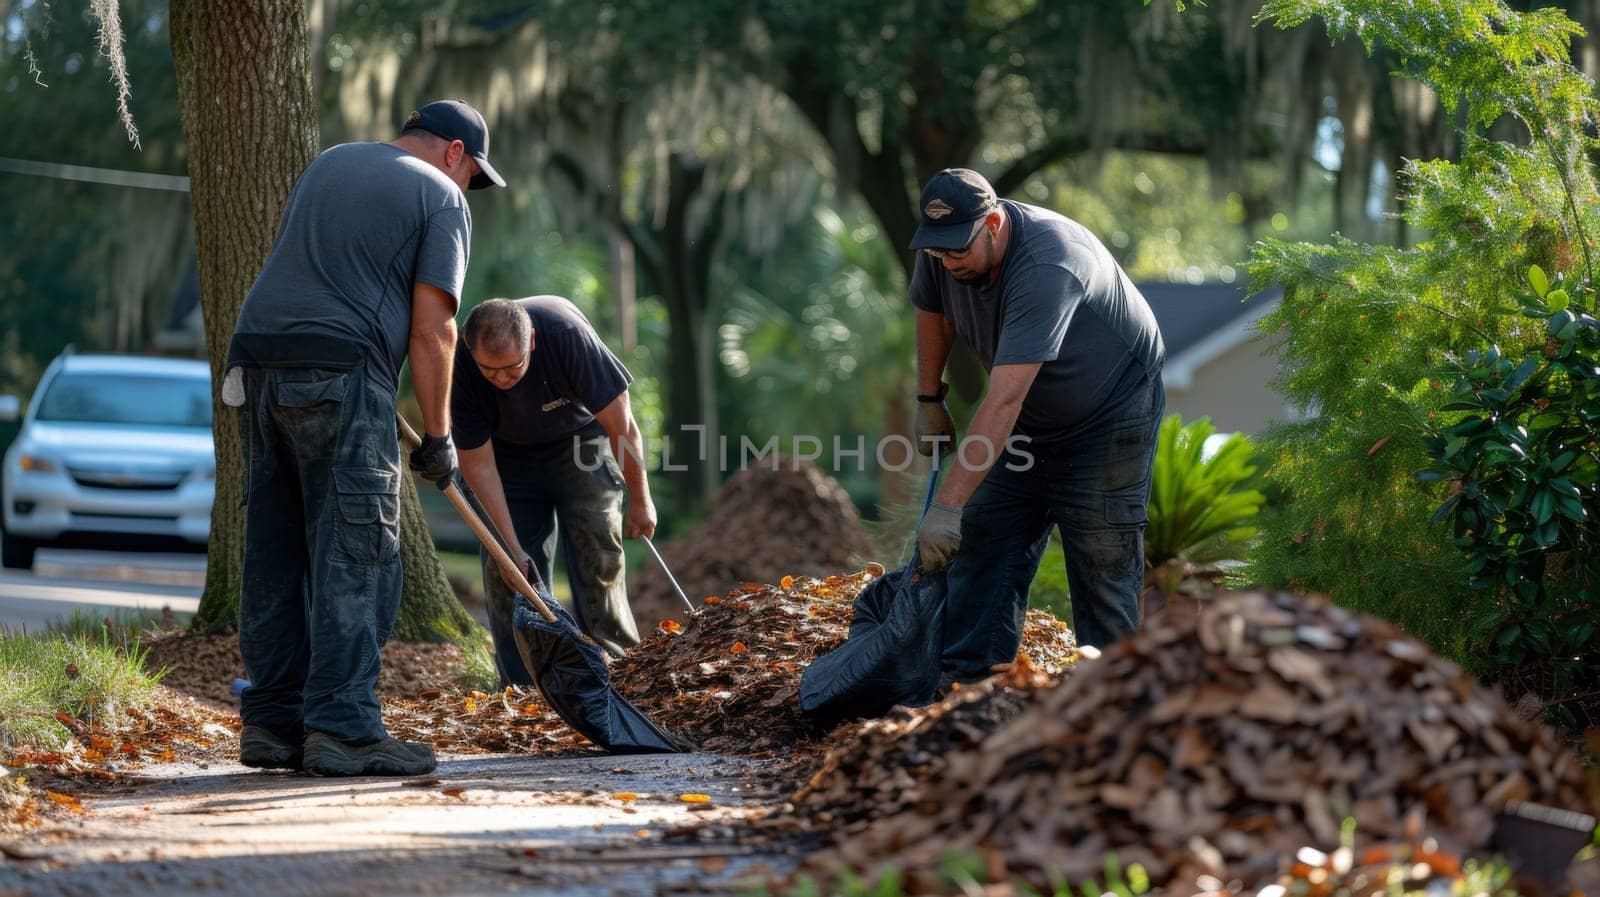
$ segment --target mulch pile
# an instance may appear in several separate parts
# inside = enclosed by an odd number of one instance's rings
[[[671,620],[612,667],[613,680],[620,691],[666,729],[697,743],[702,750],[751,755],[777,750],[820,736],[799,709],[798,690],[801,673],[811,661],[841,644],[847,635],[854,597],[884,569],[875,563],[857,574],[821,578],[783,576],[775,586],[748,582],[720,597],[710,597],[685,627]],[[1074,643],[1070,629],[1047,613],[1030,611],[1025,625],[1023,650],[1037,668],[1055,673],[1072,661]]]
[[[670,619],[610,668],[613,685],[660,726],[697,744],[703,750],[748,756],[773,754],[821,737],[798,708],[798,684],[806,664],[845,641],[855,595],[884,569],[877,564],[855,574],[816,578],[784,576],[776,585],[745,583],[721,596],[710,596],[686,625]],[[386,700],[385,723],[397,737],[430,742],[439,750],[460,753],[491,751],[542,753],[588,749],[588,743],[564,726],[534,689],[510,688],[499,694],[431,692],[412,700]],[[1075,658],[1072,635],[1066,625],[1045,613],[1029,611],[1022,648],[1032,667],[1055,674]]]
[[[141,639],[141,647],[147,651],[144,661],[145,670],[153,673],[166,669],[161,683],[174,691],[227,706],[237,707],[238,699],[232,690],[234,680],[245,676],[236,634],[205,635],[183,630],[154,632]],[[414,697],[428,691],[441,691],[456,687],[461,660],[460,648],[452,644],[392,642],[383,647],[378,694],[383,697]]]
[[[900,708],[885,718],[859,721],[838,727],[826,740],[822,757],[808,770],[804,784],[769,816],[756,822],[756,829],[784,836],[803,833],[820,835],[833,844],[846,841],[877,818],[905,811],[926,799],[925,787],[942,774],[950,757],[976,748],[985,738],[1032,706],[1060,677],[1038,670],[1025,651],[1011,669],[976,684],[961,687],[927,708]],[[1071,664],[1060,673],[1071,673]]]
[[[690,601],[698,605],[705,596],[722,594],[731,582],[777,582],[783,575],[818,576],[850,568],[869,552],[867,532],[853,503],[838,482],[808,462],[781,458],[774,471],[771,459],[733,474],[712,497],[706,519],[688,533],[658,546]],[[628,592],[641,632],[649,632],[663,619],[687,620],[687,611],[652,558],[628,578]]]
[[[1102,874],[1108,850],[1123,864],[1141,863],[1157,885],[1191,886],[1203,874],[1260,886],[1281,874],[1304,845],[1338,846],[1341,818],[1354,817],[1360,843],[1403,842],[1416,836],[1416,814],[1423,813],[1442,850],[1474,855],[1488,844],[1497,810],[1512,800],[1529,800],[1563,809],[1590,811],[1594,797],[1580,764],[1551,731],[1524,720],[1466,673],[1387,623],[1301,595],[1247,593],[1225,596],[1194,615],[1158,615],[1139,636],[1114,646],[1099,660],[1078,664],[1062,683],[1037,692],[1020,716],[986,734],[979,725],[953,744],[937,777],[914,785],[915,800],[894,800],[892,787],[868,777],[869,793],[889,802],[888,811],[815,859],[819,867],[931,869],[953,847],[980,850],[994,870],[1048,887],[1054,875],[1073,881]],[[825,765],[795,799],[835,813],[872,759]],[[888,759],[891,748],[879,745],[860,749]]]

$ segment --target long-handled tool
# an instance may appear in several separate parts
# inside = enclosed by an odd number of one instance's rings
[[[613,753],[670,753],[684,751],[684,745],[662,730],[614,689],[600,647],[581,633],[570,615],[551,597],[535,570],[531,584],[509,555],[505,541],[466,484],[458,476],[442,491],[493,559],[504,581],[517,593],[513,624],[519,651],[542,696],[564,721],[597,745]],[[421,439],[402,416],[397,425],[406,447],[416,449]]]
[[[691,614],[695,613],[696,609],[693,604],[688,598],[677,581],[660,552],[658,551],[649,537],[641,536],[642,540],[658,563],[673,589]]]

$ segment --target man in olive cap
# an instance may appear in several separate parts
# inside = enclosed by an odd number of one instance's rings
[[[471,218],[464,191],[505,183],[488,161],[488,131],[481,114],[462,101],[431,102],[410,114],[397,140],[336,145],[319,155],[299,177],[286,205],[275,244],[243,304],[230,347],[223,401],[238,408],[246,481],[246,534],[240,598],[239,644],[250,686],[241,693],[241,760],[247,767],[307,769],[327,775],[419,775],[436,765],[431,746],[396,741],[382,727],[376,693],[380,650],[394,626],[402,590],[399,538],[400,470],[395,411],[399,369],[408,356],[427,437],[410,459],[411,467],[444,487],[456,469],[450,433],[449,398],[457,310],[468,260]]]
[[[946,169],[927,182],[919,202],[921,221],[910,247],[918,253],[909,293],[916,310],[919,448],[926,454],[941,442],[957,456],[919,530],[918,544],[925,569],[949,569],[942,668],[945,682],[977,680],[1017,655],[1028,592],[1054,524],[1061,529],[1073,611],[1072,624],[1080,644],[1102,646],[1136,630],[1144,567],[1142,543],[1156,432],[1165,403],[1160,374],[1165,351],[1154,317],[1140,293],[1101,242],[1080,224],[1044,208],[997,198],[982,174],[966,169]],[[989,372],[989,386],[958,446],[941,378],[957,335],[973,349]]]

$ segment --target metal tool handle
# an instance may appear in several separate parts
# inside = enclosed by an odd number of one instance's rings
[[[494,560],[504,581],[525,596],[546,621],[556,623],[558,619],[541,598],[538,592],[515,563],[504,546],[504,541],[475,497],[468,498],[462,491],[464,485],[453,481],[442,491]],[[413,451],[421,445],[421,439],[404,417],[397,414],[399,432],[406,447]]]
[[[640,537],[656,560],[674,590],[686,606],[691,614],[695,613],[696,609],[693,604],[688,598],[665,562],[664,558],[654,545],[651,539],[645,535]]]

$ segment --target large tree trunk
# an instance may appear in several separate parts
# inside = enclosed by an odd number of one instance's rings
[[[213,630],[236,624],[244,534],[240,443],[235,412],[221,404],[220,392],[227,349],[242,301],[273,245],[282,211],[296,179],[318,149],[318,117],[311,87],[305,0],[172,0],[170,27],[193,202],[203,321],[212,373],[217,478],[205,586],[195,624]],[[413,640],[461,639],[476,628],[452,594],[424,525],[413,484],[407,483],[402,491],[402,535],[406,589],[395,632],[398,638]]]
[[[205,584],[196,624],[212,629],[236,622],[244,532],[240,444],[235,411],[220,404],[220,392],[227,349],[240,306],[273,243],[282,209],[294,182],[317,151],[318,120],[309,78],[304,0],[172,0],[170,27],[194,212],[203,322],[212,375],[217,476]]]
[[[419,503],[414,477],[407,475],[402,486],[401,547],[405,590],[400,613],[392,636],[395,640],[417,642],[456,641],[466,645],[473,639],[477,645],[482,646],[481,629],[460,603],[449,584],[439,559]]]

